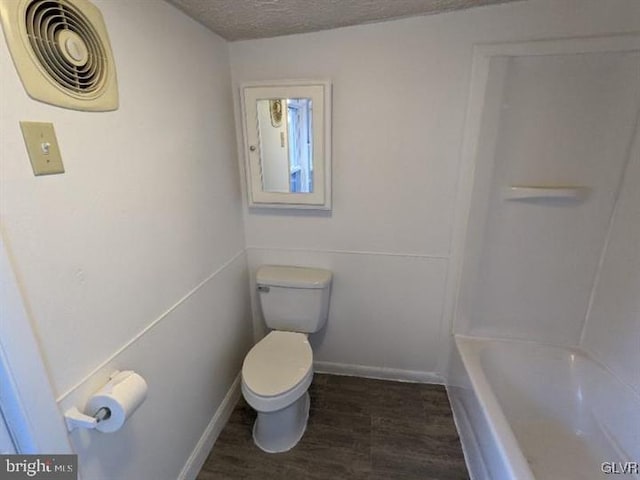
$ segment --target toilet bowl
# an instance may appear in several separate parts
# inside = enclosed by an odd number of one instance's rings
[[[264,451],[271,453],[287,451],[297,444],[302,437],[306,428],[310,401],[307,391],[311,383],[313,375],[312,360],[312,350],[304,333],[273,331],[252,348],[245,359],[242,370],[242,392],[247,403],[257,411],[258,415],[253,428],[253,436],[255,444]]]
[[[252,348],[245,358],[242,370],[242,394],[249,405],[257,411],[257,417],[253,427],[254,443],[265,452],[272,453],[284,452],[294,447],[302,437],[306,429],[310,403],[308,389],[313,379],[313,354],[307,335],[320,330],[327,320],[332,273],[326,270],[302,267],[280,266],[261,266],[256,275],[259,297],[266,324],[273,330]]]

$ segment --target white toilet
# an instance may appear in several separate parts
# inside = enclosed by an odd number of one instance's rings
[[[309,410],[309,396],[307,392],[313,378],[313,353],[306,335],[319,331],[325,324],[328,314],[332,272],[322,269],[286,266],[260,266],[256,275],[259,297],[266,325],[273,330],[251,349],[245,358],[242,370],[242,392],[245,399],[258,413],[253,429],[254,442],[263,451],[271,453],[284,452],[295,446],[302,437],[306,428]]]

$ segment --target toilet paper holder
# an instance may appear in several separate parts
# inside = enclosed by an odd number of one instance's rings
[[[95,429],[98,423],[109,418],[111,414],[110,408],[104,407],[100,408],[92,417],[81,412],[78,408],[74,406],[67,410],[64,415],[68,431],[72,431],[78,428]]]
[[[110,407],[104,404],[100,405],[93,404],[93,408],[91,408],[92,401],[99,398],[99,395],[110,394],[116,390],[120,384],[124,384],[125,380],[136,377],[143,386],[142,393],[138,392],[140,397],[132,409],[134,411],[144,399],[146,395],[146,382],[138,375],[134,372],[129,370],[123,372],[116,370],[109,377],[109,381],[98,391],[94,393],[87,403],[87,407],[95,412],[91,415],[84,413],[75,406],[70,408],[64,413],[65,422],[69,432],[79,428],[86,429],[97,429],[103,432],[109,432],[119,428],[119,426],[110,429],[106,422],[104,425],[100,423],[111,419],[113,413]],[[113,405],[118,411],[115,418],[111,420],[117,422],[118,415],[122,420],[122,413],[120,405]]]

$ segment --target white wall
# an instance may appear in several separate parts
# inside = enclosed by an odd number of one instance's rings
[[[611,227],[598,281],[594,292],[593,301],[583,334],[581,346],[603,362],[624,382],[640,394],[640,295],[640,209],[640,134],[640,128],[636,133],[635,144],[632,149],[629,163]]]
[[[328,330],[314,339],[318,361],[337,364],[334,369],[367,371],[387,376],[431,378],[443,372],[447,351],[452,293],[448,279],[459,160],[470,75],[472,47],[475,43],[518,41],[540,38],[597,35],[640,30],[640,4],[634,0],[534,0],[465,11],[279,38],[231,43],[230,50],[236,109],[239,105],[237,86],[242,82],[283,78],[330,78],[333,83],[333,212],[326,214],[255,210],[244,214],[250,268],[269,262],[319,265],[336,271]]]
[[[150,387],[148,400],[121,431],[112,435],[83,432],[72,435],[73,446],[80,453],[81,473],[88,480],[136,478],[175,479],[231,386],[252,339],[240,194],[235,146],[227,43],[164,2],[96,1],[107,22],[117,66],[120,95],[120,110],[110,113],[82,113],[48,106],[28,99],[12,65],[4,40],[0,42],[1,86],[1,167],[0,203],[3,234],[24,300],[39,340],[61,410],[73,404],[82,407],[87,394],[104,382],[112,369],[132,368],[147,378]],[[61,176],[33,177],[18,124],[19,120],[54,122],[67,173]]]

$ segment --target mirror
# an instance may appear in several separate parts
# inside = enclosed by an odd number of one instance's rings
[[[263,99],[257,100],[257,109],[259,140],[258,148],[262,173],[262,190],[269,192],[294,193],[313,193],[312,98],[301,98],[291,99],[285,98],[271,100]]]
[[[242,88],[244,140],[249,203],[251,207],[310,208],[330,209],[330,178],[330,84],[326,82],[270,82],[266,84],[246,84]]]

